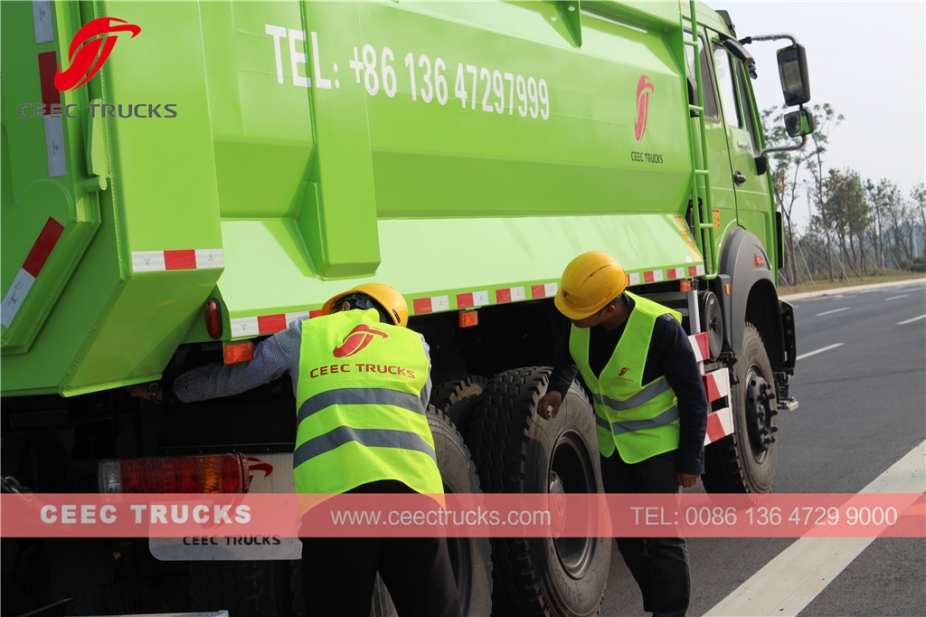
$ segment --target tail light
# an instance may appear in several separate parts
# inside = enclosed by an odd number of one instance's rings
[[[101,493],[245,493],[248,486],[248,464],[243,454],[229,454],[126,460],[105,460],[98,464],[98,485]]]
[[[218,302],[214,299],[210,299],[205,306],[204,313],[207,332],[213,339],[220,339],[222,336],[223,325],[222,320],[221,308]]]

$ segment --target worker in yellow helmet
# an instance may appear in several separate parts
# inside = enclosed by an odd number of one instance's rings
[[[407,329],[408,309],[404,297],[390,286],[369,282],[332,297],[323,307],[321,317],[293,322],[255,347],[253,360],[241,364],[205,366],[180,375],[172,384],[142,384],[128,389],[133,396],[150,395],[156,402],[170,397],[187,403],[237,394],[290,373],[296,399],[297,425],[293,465],[296,493],[334,495],[346,493],[421,493],[443,499],[443,488],[431,432],[425,412],[431,389],[429,348],[422,335]],[[304,537],[302,561],[303,589],[307,615],[369,617],[376,573],[380,574],[401,617],[415,616],[460,617],[460,603],[445,538],[332,538]]]
[[[707,417],[707,402],[698,364],[677,312],[627,291],[628,276],[618,262],[605,252],[591,251],[576,257],[565,269],[553,304],[571,323],[567,353],[553,370],[547,392],[538,402],[538,414],[544,418],[555,417],[571,383],[577,372],[593,396],[605,491],[613,493],[677,493],[681,488],[694,486],[703,470],[703,446]],[[690,577],[687,548],[683,538],[617,538],[618,548],[641,590],[645,609],[658,617],[684,617],[690,597]]]

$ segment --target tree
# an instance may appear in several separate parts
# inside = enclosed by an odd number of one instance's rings
[[[910,197],[913,203],[913,207],[919,214],[923,244],[922,256],[926,259],[926,188],[923,183],[914,186],[910,193]]]
[[[828,197],[826,201],[817,203],[822,219],[829,222],[830,227],[835,234],[838,241],[842,259],[861,277],[865,268],[864,236],[872,220],[861,178],[856,170],[846,169],[842,171],[831,169],[823,183],[824,191]]]
[[[818,127],[810,137],[811,147],[806,147],[802,150],[773,153],[770,163],[773,192],[777,207],[785,219],[787,248],[785,263],[785,270],[789,281],[797,281],[797,271],[794,241],[797,235],[793,222],[793,209],[801,193],[802,179],[808,170],[814,179],[813,189],[808,191],[808,196],[813,196],[818,201],[822,194],[823,158],[828,142],[828,136],[845,118],[841,115],[837,114],[829,104],[817,104],[812,109]],[[762,111],[761,117],[767,146],[781,146],[793,144],[794,140],[787,135],[784,128],[784,114],[791,111],[787,106]],[[830,264],[830,279],[832,280],[832,268]]]

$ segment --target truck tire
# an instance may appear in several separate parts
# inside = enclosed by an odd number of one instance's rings
[[[734,433],[706,447],[705,452],[705,473],[703,480],[707,491],[717,493],[767,493],[771,491],[777,466],[778,448],[778,434],[777,401],[774,376],[762,338],[755,326],[745,323],[742,353],[732,369],[731,400],[734,422]]]
[[[464,378],[451,380],[444,383],[433,392],[431,402],[437,410],[444,413],[457,428],[460,433],[465,435],[473,412],[481,400],[481,394],[487,381],[484,377],[472,375]]]
[[[546,389],[550,372],[549,368],[531,367],[502,372],[489,382],[483,392],[483,399],[473,417],[468,438],[485,493],[594,493],[603,491],[594,415],[589,401],[577,383],[573,383],[555,419],[544,420],[535,415],[536,402]],[[495,615],[540,616],[585,616],[598,614],[608,577],[612,542],[610,538],[502,538],[492,540]]]
[[[449,553],[461,601],[461,617],[487,617],[491,612],[492,601],[491,546],[488,538],[463,538],[447,538]],[[479,477],[463,438],[445,414],[429,405],[428,418],[434,440],[437,459],[443,482],[445,493],[481,493]],[[371,617],[396,617],[397,612],[385,586],[377,575],[376,585],[374,589]],[[296,584],[301,584],[301,574],[297,564],[292,578],[298,607],[302,605],[302,593]],[[300,610],[296,615],[304,615]]]
[[[192,610],[196,612],[209,612],[224,610],[237,617],[276,617],[294,615],[293,595],[290,587],[291,561],[199,561],[190,563],[190,592],[192,596]]]

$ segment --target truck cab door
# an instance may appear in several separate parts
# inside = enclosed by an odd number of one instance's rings
[[[716,83],[709,58],[711,48],[707,44],[703,34],[699,34],[700,61],[703,86],[703,99],[705,126],[704,140],[706,145],[708,159],[705,165],[709,172],[711,191],[711,204],[713,212],[702,212],[702,220],[707,221],[713,220],[715,227],[726,229],[730,223],[736,219],[736,195],[734,189],[729,151],[727,130],[722,118],[716,88]],[[694,48],[686,46],[689,81],[694,87]],[[693,129],[697,132],[699,123],[692,121]],[[694,92],[693,100],[697,101],[697,96]]]
[[[740,225],[764,239],[773,211],[770,207],[766,169],[760,169],[757,160],[759,149],[756,124],[757,120],[744,66],[723,47],[714,45],[713,56],[721,109],[728,143],[731,169],[731,179],[735,195],[737,219]]]

